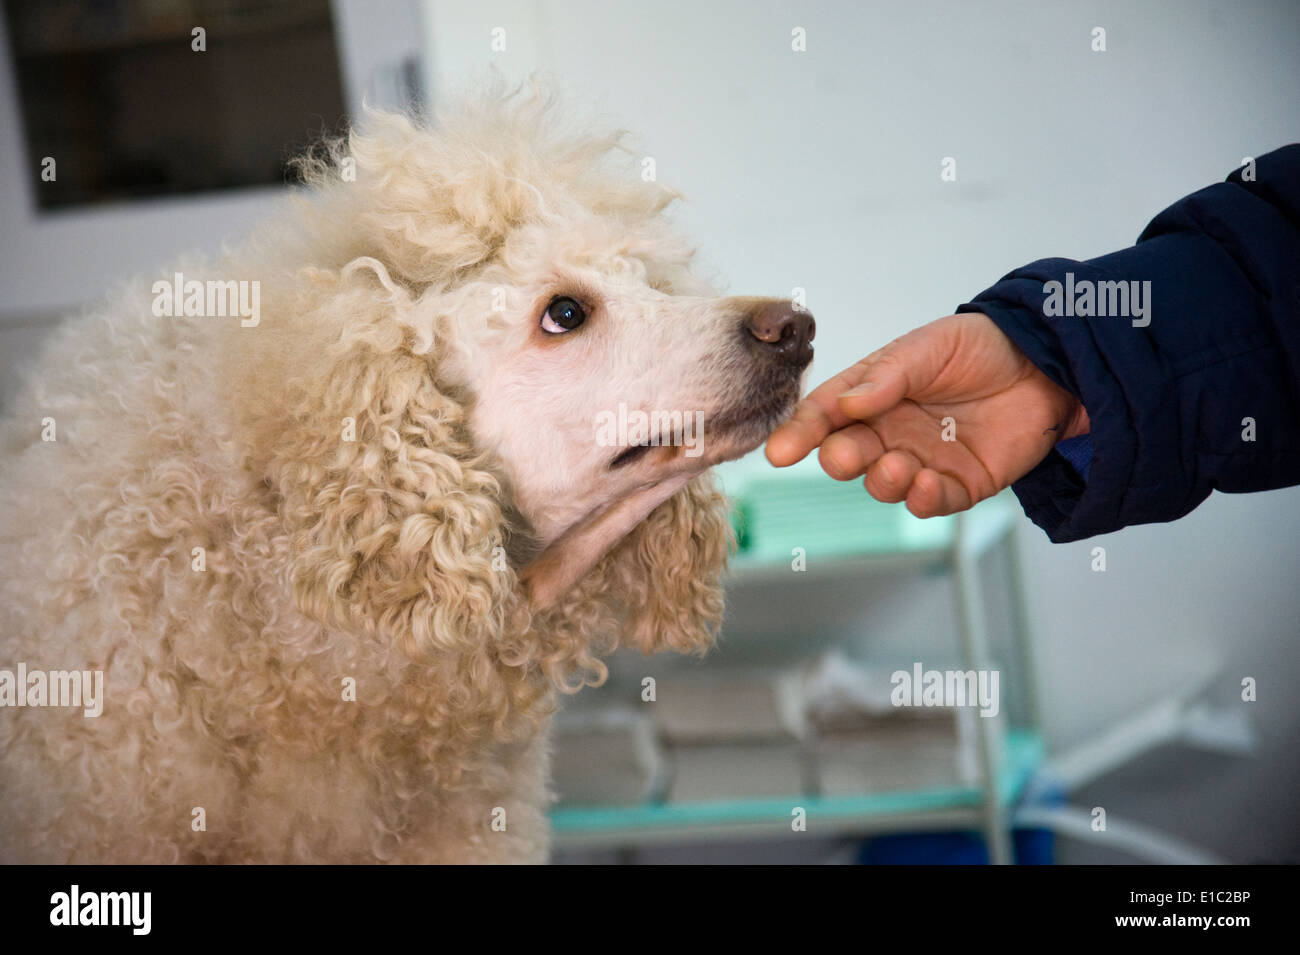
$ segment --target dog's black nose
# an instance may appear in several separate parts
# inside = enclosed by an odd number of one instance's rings
[[[813,354],[812,341],[815,335],[815,322],[810,312],[787,301],[773,300],[760,304],[746,315],[744,324],[757,351],[768,356],[777,362],[802,368],[810,362]]]

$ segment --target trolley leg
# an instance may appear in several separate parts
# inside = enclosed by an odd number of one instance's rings
[[[964,545],[963,520],[960,516],[954,549],[954,574],[959,606],[959,624],[965,668],[978,672],[988,667],[986,620],[977,560]],[[1010,834],[1008,823],[999,801],[997,756],[991,720],[980,717],[975,720],[981,786],[983,793],[982,808],[983,830],[991,863],[1000,865],[1013,863]]]

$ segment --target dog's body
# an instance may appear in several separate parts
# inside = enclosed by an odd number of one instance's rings
[[[372,135],[306,170],[315,195],[209,271],[181,269],[185,281],[258,282],[261,314],[251,319],[158,315],[159,290],[145,283],[122,290],[103,311],[61,329],[5,423],[0,499],[0,669],[104,671],[103,714],[50,705],[0,708],[0,861],[542,861],[549,852],[546,730],[556,685],[568,689],[603,678],[600,656],[618,646],[703,650],[721,617],[720,573],[730,540],[724,507],[704,468],[753,448],[796,399],[812,323],[768,300],[716,299],[689,271],[690,252],[659,222],[664,190],[595,168],[614,141],[547,137],[544,106],[507,100],[471,108],[436,132],[381,116]],[[700,409],[719,422],[698,459],[671,445],[643,452],[597,445],[594,416],[622,403],[635,408]]]
[[[107,690],[100,717],[83,717],[83,708],[0,709],[0,857],[7,861],[202,861],[542,859],[546,852],[544,726],[512,743],[486,739],[466,788],[430,787],[429,767],[443,757],[421,748],[438,723],[418,667],[391,644],[320,625],[295,607],[287,538],[274,492],[244,464],[236,412],[243,385],[214,360],[213,321],[153,319],[148,294],[116,300],[108,316],[64,329],[35,380],[38,387],[13,414],[4,477],[3,667],[104,670]],[[486,839],[494,807],[505,808],[507,828]],[[31,441],[48,417],[54,419],[55,442]]]

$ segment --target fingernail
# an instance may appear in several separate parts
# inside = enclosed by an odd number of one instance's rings
[[[854,397],[866,394],[876,387],[876,383],[871,381],[866,381],[842,394],[840,398]]]

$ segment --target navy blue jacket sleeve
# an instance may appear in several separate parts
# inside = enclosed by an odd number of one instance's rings
[[[1257,158],[1253,178],[1248,166],[1168,207],[1147,226],[1133,247],[1091,260],[1042,259],[1014,271],[957,311],[986,313],[1046,375],[1079,398],[1090,417],[1091,458],[1081,470],[1057,449],[1013,487],[1026,513],[1055,543],[1078,540],[1134,524],[1170,521],[1189,513],[1213,491],[1249,492],[1300,484],[1300,143]]]

